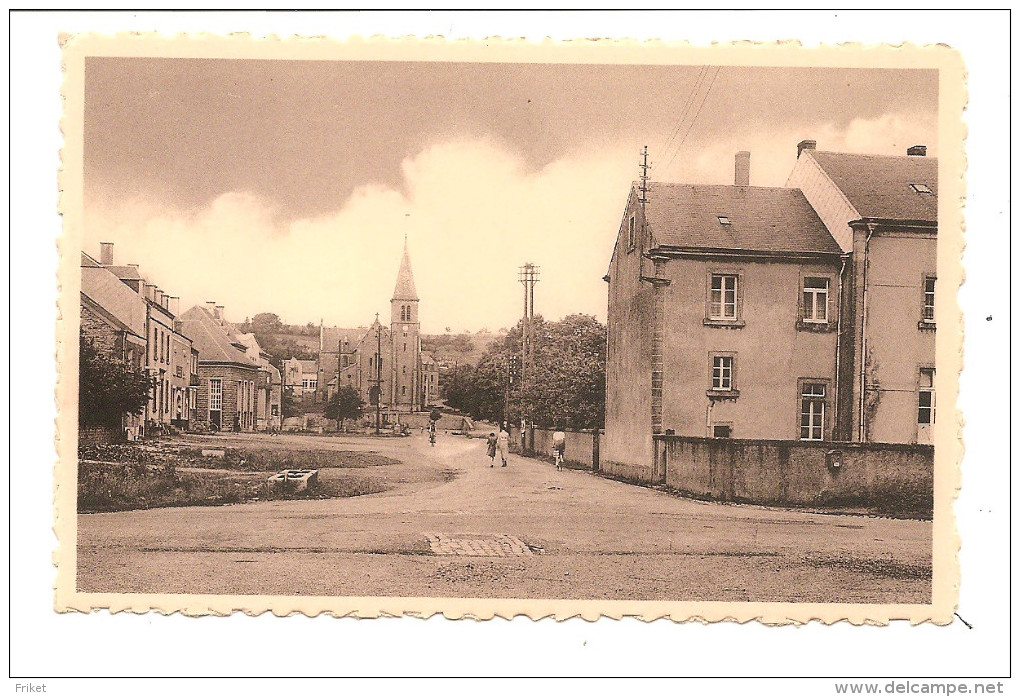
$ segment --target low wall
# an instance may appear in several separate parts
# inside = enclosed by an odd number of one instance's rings
[[[598,465],[595,447],[593,440],[596,432],[591,430],[572,431],[564,431],[566,436],[565,443],[564,460],[569,463],[594,469],[598,469]],[[510,427],[511,446],[514,451],[544,456],[553,457],[552,449],[554,429],[535,428],[528,431],[528,440],[526,448],[522,448],[522,441],[519,427]],[[599,445],[604,444],[604,434],[599,432]]]
[[[126,441],[126,439],[121,429],[115,427],[101,426],[79,426],[78,435],[78,447],[89,446],[104,445]]]
[[[865,507],[884,512],[931,512],[933,496],[933,446],[918,445],[719,439],[672,436],[655,436],[655,464],[646,470],[658,482],[690,495],[717,500],[747,502],[769,505],[796,505],[850,507]]]

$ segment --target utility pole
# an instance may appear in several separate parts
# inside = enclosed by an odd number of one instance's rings
[[[376,319],[377,340],[376,369],[377,374],[376,381],[376,419],[375,432],[379,436],[381,428],[381,326],[379,323],[378,314],[377,312]]]
[[[534,287],[539,279],[540,267],[529,262],[519,268],[518,278],[524,287],[524,315],[522,325],[522,359],[520,375],[522,402],[522,445],[527,441],[525,435],[527,420],[531,410],[527,400],[528,390],[528,380],[533,371],[533,349]]]

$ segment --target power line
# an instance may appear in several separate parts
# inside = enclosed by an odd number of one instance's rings
[[[681,128],[692,105],[695,96],[700,89],[709,66],[702,66],[694,87],[688,95],[675,129],[666,141],[659,149],[659,152],[666,152],[675,137]]]
[[[721,69],[721,67],[717,67],[712,79],[705,93],[704,97],[701,101],[683,137],[677,145],[674,153],[667,163],[666,168],[668,168],[679,152],[690,133],[708,98]]]

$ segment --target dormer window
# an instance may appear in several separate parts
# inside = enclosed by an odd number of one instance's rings
[[[924,184],[918,183],[910,183],[910,186],[915,192],[923,194],[933,194],[932,190],[928,186]]]
[[[730,225],[732,224],[730,218],[727,216],[718,216],[718,222],[723,225]]]

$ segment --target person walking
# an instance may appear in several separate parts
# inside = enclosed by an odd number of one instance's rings
[[[502,467],[507,467],[507,458],[509,447],[509,440],[510,436],[505,427],[502,427],[497,439],[497,443],[502,462]]]
[[[558,470],[562,469],[565,452],[565,443],[566,435],[561,425],[553,434],[553,445],[555,464],[555,469]]]
[[[487,454],[490,459],[490,467],[494,467],[494,460],[497,449],[497,435],[493,432],[491,432],[487,437]]]

